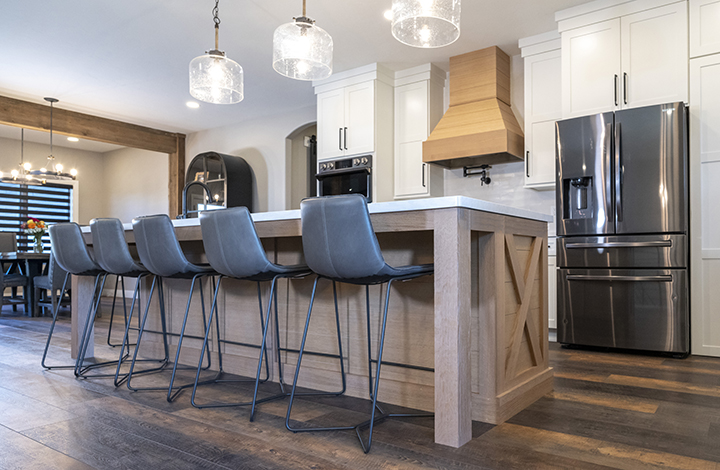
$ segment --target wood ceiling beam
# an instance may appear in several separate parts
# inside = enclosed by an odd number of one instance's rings
[[[184,183],[185,155],[185,135],[160,130],[54,107],[52,124],[54,133],[123,146],[169,154],[169,213],[172,217],[178,214],[181,206],[180,200]],[[37,104],[7,97],[0,96],[0,124],[36,130],[50,131],[50,114],[49,105]]]

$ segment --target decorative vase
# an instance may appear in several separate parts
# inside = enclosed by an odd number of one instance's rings
[[[43,242],[41,237],[35,237],[33,247],[33,252],[36,253],[43,253],[44,249],[44,247]]]

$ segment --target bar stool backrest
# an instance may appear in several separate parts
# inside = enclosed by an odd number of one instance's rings
[[[250,214],[246,207],[235,207],[227,209],[200,212],[200,221],[205,252],[211,266],[218,272],[224,275],[237,278],[251,277],[268,271],[272,265],[268,259],[258,236]]]
[[[48,266],[48,277],[51,283],[54,293],[56,289],[61,289],[67,272],[60,267],[55,259],[55,258],[51,251]]]
[[[64,270],[75,275],[92,275],[102,271],[99,265],[94,262],[89,253],[81,232],[79,225],[73,222],[55,224],[50,226],[49,231],[51,242],[51,252],[59,266]]]
[[[0,232],[0,252],[17,252],[17,235],[12,232]]]
[[[137,217],[132,221],[134,235],[140,260],[146,269],[153,274],[164,277],[168,277],[185,273],[192,272],[192,265],[187,259],[182,251],[176,236],[171,220],[166,214]]]
[[[118,275],[145,270],[135,262],[130,253],[124,235],[124,229],[120,220],[115,218],[96,218],[91,220],[90,225],[93,238],[94,253],[97,263],[105,270],[110,273]]]
[[[332,279],[353,279],[370,277],[379,273],[386,265],[370,220],[366,199],[360,195],[343,195],[341,196],[311,198],[301,201],[302,240],[305,260],[310,269],[316,273]]]

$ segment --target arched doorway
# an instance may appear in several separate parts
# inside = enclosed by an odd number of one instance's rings
[[[317,127],[315,122],[299,127],[286,137],[286,180],[288,188],[286,194],[286,209],[300,209],[300,201],[304,198],[316,195],[316,182],[315,175],[317,170],[316,149],[316,141]]]

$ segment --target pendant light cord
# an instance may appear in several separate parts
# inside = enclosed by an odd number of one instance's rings
[[[305,17],[306,17],[306,0],[303,0],[303,5],[302,16]]]
[[[51,102],[50,105],[51,109],[50,116],[50,148],[50,155],[52,158],[53,154],[53,106],[53,102]]]
[[[219,45],[219,26],[221,21],[220,20],[218,14],[219,16],[219,0],[216,0],[215,5],[212,12],[213,12],[213,19],[215,26],[215,50],[219,50],[218,43]]]

